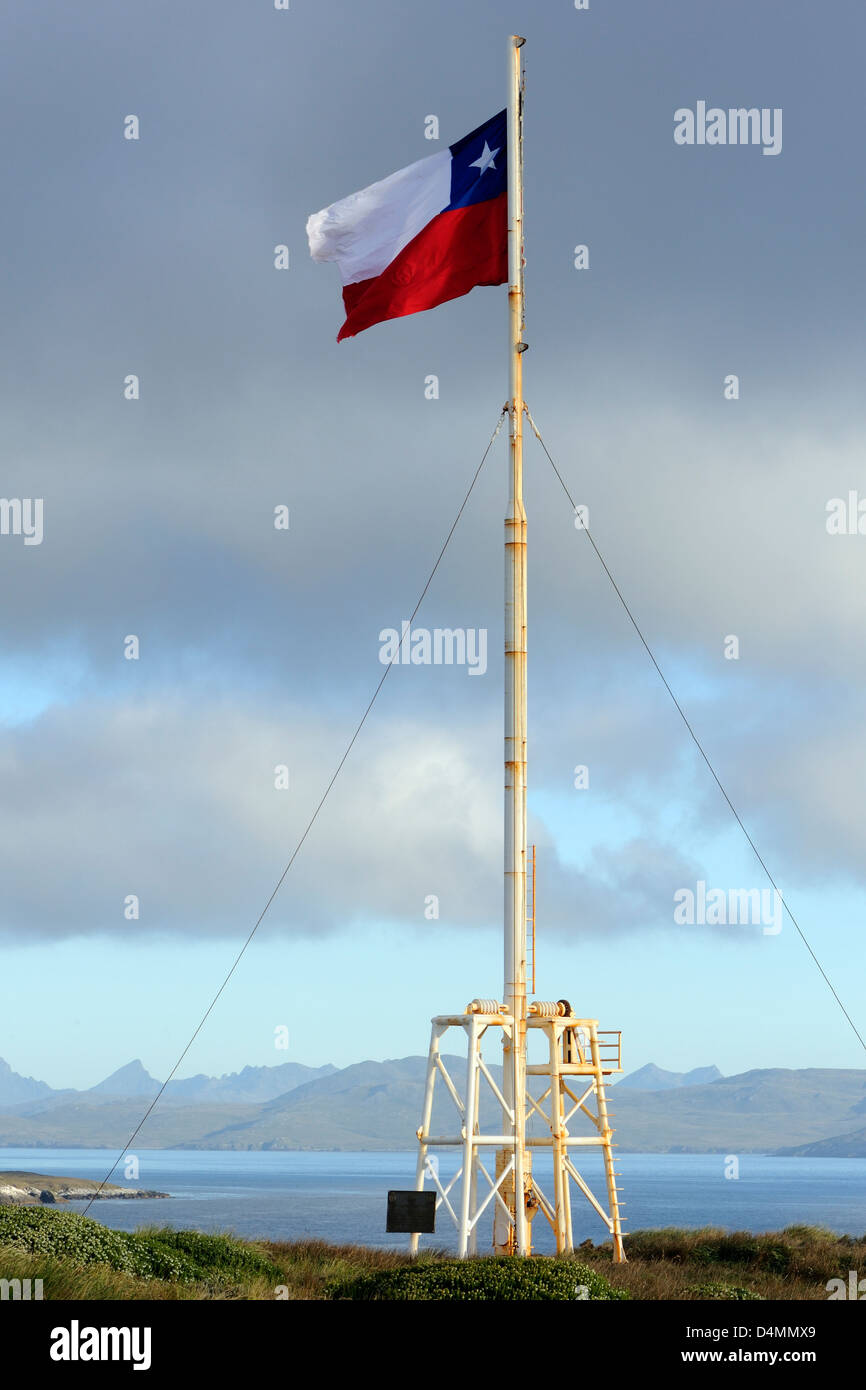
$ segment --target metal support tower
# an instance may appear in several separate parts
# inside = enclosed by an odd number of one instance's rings
[[[480,1221],[492,1207],[494,1228],[512,1236],[505,1249],[518,1254],[513,1194],[519,1133],[530,1157],[533,1151],[552,1153],[552,1189],[545,1193],[534,1173],[526,1183],[520,1207],[526,1232],[524,1253],[531,1253],[531,1222],[540,1211],[553,1229],[557,1254],[573,1252],[571,1183],[595,1210],[611,1236],[614,1262],[624,1262],[622,1223],[605,1078],[620,1071],[620,1033],[600,1033],[596,1020],[575,1017],[566,1001],[532,1003],[527,1020],[527,1031],[547,1043],[547,1059],[526,1067],[529,1078],[539,1078],[534,1091],[526,1088],[516,1117],[495,1076],[496,1063],[482,1054],[487,1036],[508,1045],[513,1041],[514,1021],[495,1000],[473,1000],[464,1013],[433,1018],[416,1174],[416,1189],[421,1191],[428,1179],[437,1191],[437,1213],[447,1214],[457,1226],[459,1256],[477,1254]],[[607,1205],[594,1194],[579,1167],[579,1153],[589,1148],[602,1149]],[[462,1030],[468,1042],[464,1079],[450,1072],[442,1042],[449,1030]],[[450,1178],[439,1171],[437,1149],[459,1154],[457,1170]],[[501,1133],[484,1123],[498,1105],[502,1110]],[[497,1166],[491,1174],[490,1150],[496,1150]],[[410,1249],[417,1253],[419,1237],[413,1234]],[[576,1120],[582,1121],[583,1133],[572,1133]],[[435,1103],[441,1095],[448,1119]],[[538,1133],[528,1132],[534,1119]]]

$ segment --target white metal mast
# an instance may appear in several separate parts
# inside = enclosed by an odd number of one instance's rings
[[[611,1129],[605,1094],[605,1078],[620,1071],[620,1034],[599,1034],[597,1020],[576,1016],[567,1000],[527,1002],[527,828],[526,824],[527,664],[526,518],[523,500],[523,402],[522,367],[524,316],[522,107],[521,50],[525,40],[512,34],[508,43],[507,198],[510,472],[505,534],[505,607],[504,1000],[475,998],[462,1013],[433,1017],[416,1172],[416,1192],[422,1192],[428,1179],[436,1190],[436,1212],[447,1212],[456,1225],[459,1256],[477,1254],[480,1220],[492,1212],[493,1245],[498,1254],[531,1254],[531,1219],[540,1211],[551,1226],[558,1254],[573,1251],[571,1188],[573,1183],[609,1229],[615,1261],[624,1259]],[[595,1197],[575,1164],[585,1145],[602,1149],[608,1209]],[[467,1043],[465,1086],[454,1081],[441,1043],[452,1030],[463,1032]],[[534,1149],[552,1155],[553,1193],[545,1195],[532,1171],[531,1156]],[[503,1062],[501,1088],[483,1053],[483,1039],[501,1039]],[[527,1066],[527,1035],[547,1043],[547,1059]],[[457,1170],[451,1177],[441,1173],[432,1149],[459,1155]],[[456,1111],[458,1125],[439,1130],[437,1095]],[[389,1225],[389,1229],[411,1231],[411,1251],[419,1250],[419,1226]],[[490,1132],[487,1119],[491,1100],[501,1109],[501,1122]],[[527,1135],[527,1114],[537,1117],[546,1133]],[[590,1134],[573,1134],[570,1126],[576,1118]],[[536,1097],[527,1089],[527,1075],[542,1089]],[[491,1151],[495,1152],[495,1171],[489,1172]]]
[[[525,1254],[526,1238],[523,1195],[526,1160],[525,1142],[526,994],[526,810],[527,670],[526,629],[527,588],[526,567],[526,517],[523,500],[523,433],[522,354],[524,350],[523,193],[521,50],[525,40],[513,34],[509,39],[507,146],[508,170],[508,273],[510,474],[508,508],[505,523],[505,689],[504,912],[504,1003],[515,1024],[511,1038],[506,1037],[504,1059],[504,1091],[513,1115],[514,1149],[513,1232],[506,1232],[502,1210],[498,1210],[494,1243],[499,1250],[514,1249]],[[499,1151],[500,1171],[507,1152]],[[504,1124],[508,1127],[509,1115],[503,1111]]]

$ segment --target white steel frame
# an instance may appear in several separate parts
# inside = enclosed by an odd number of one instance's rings
[[[506,1012],[467,1012],[461,1015],[436,1016],[432,1026],[416,1174],[416,1190],[422,1191],[429,1177],[436,1190],[436,1211],[448,1213],[457,1228],[459,1257],[477,1254],[480,1220],[490,1208],[499,1219],[495,1248],[503,1249],[502,1230],[508,1231],[507,1250],[517,1251],[518,1225],[514,1215],[523,1216],[526,1254],[531,1252],[531,1220],[540,1210],[554,1231],[558,1255],[573,1252],[571,1183],[598,1213],[612,1240],[614,1262],[624,1262],[622,1223],[613,1152],[614,1145],[605,1089],[605,1077],[620,1070],[618,1033],[615,1045],[599,1034],[597,1021],[572,1015],[528,1016],[527,1029],[544,1032],[549,1046],[546,1062],[526,1065],[526,1076],[543,1078],[541,1095],[525,1092],[523,1124],[516,1124],[513,1111],[482,1054],[482,1039],[493,1029],[508,1057],[515,1021]],[[595,1197],[577,1166],[575,1149],[600,1146],[603,1154],[608,1209]],[[450,1029],[463,1029],[467,1039],[465,1087],[461,1090],[448,1071],[441,1053],[441,1040]],[[430,1130],[438,1082],[442,1084],[459,1117],[459,1131],[433,1135]],[[479,1124],[479,1100],[484,1083],[502,1107],[505,1133],[482,1133]],[[544,1193],[531,1171],[531,1152],[538,1147],[553,1150],[553,1196]],[[431,1149],[460,1148],[462,1160],[456,1174],[447,1181],[429,1161]],[[516,1149],[520,1132],[525,1147],[522,1202],[516,1203]],[[592,1120],[596,1134],[572,1135],[568,1126],[578,1112]],[[526,1134],[529,1118],[540,1115],[549,1133],[540,1135]],[[483,1151],[498,1151],[501,1156],[492,1173]],[[411,1252],[418,1253],[419,1236],[411,1236]],[[616,1056],[602,1055],[613,1048]]]

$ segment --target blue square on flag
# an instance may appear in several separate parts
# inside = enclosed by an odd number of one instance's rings
[[[504,110],[483,125],[451,146],[451,189],[450,208],[464,207],[491,199],[507,191],[507,151],[506,146],[507,112]]]

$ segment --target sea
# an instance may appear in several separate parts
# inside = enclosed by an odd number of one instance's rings
[[[138,1182],[126,1178],[128,1156],[124,1156],[109,1180],[120,1185],[168,1192],[171,1199],[98,1200],[88,1214],[111,1228],[130,1230],[146,1225],[163,1225],[281,1241],[314,1240],[406,1249],[409,1237],[385,1233],[387,1191],[414,1188],[415,1154],[408,1152],[183,1151],[137,1149]],[[862,1237],[866,1231],[866,1159],[783,1158],[757,1155],[616,1154],[625,1229],[713,1227],[762,1233],[797,1224],[822,1225],[840,1234]],[[103,1180],[118,1156],[114,1151],[80,1149],[0,1148],[0,1169]],[[606,1228],[588,1202],[572,1189],[574,1241],[606,1239]],[[592,1191],[605,1202],[601,1154],[582,1154],[581,1171]],[[454,1224],[440,1207],[435,1235],[422,1237],[422,1247],[454,1248]],[[553,1250],[552,1232],[541,1213],[533,1223],[533,1245],[540,1254]],[[460,1164],[454,1154],[440,1157],[439,1180],[445,1188]],[[535,1156],[535,1175],[543,1191],[552,1192],[543,1154]],[[489,1242],[489,1232],[481,1232],[479,1251]],[[68,1209],[83,1210],[85,1202],[75,1202]]]

